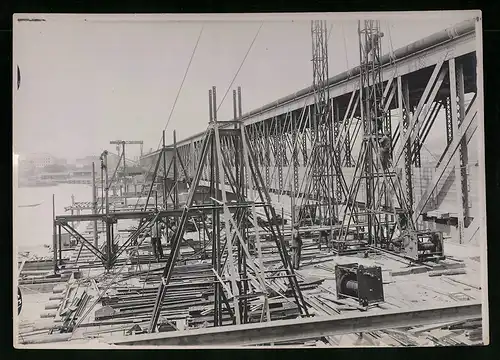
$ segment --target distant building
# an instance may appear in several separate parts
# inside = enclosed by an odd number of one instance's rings
[[[52,165],[56,164],[57,160],[55,157],[47,153],[36,153],[34,154],[29,154],[23,155],[23,154],[19,156],[19,162],[20,168],[31,169],[41,169],[48,165]]]
[[[99,170],[100,162],[100,157],[98,156],[87,156],[82,158],[76,159],[75,164],[76,164],[76,168],[80,169],[85,168],[90,168],[92,167],[92,163],[95,163],[96,168],[96,172],[98,168]]]
[[[61,158],[55,158],[55,163],[56,165],[67,166],[68,164],[68,163],[67,159]]]
[[[39,175],[39,179],[44,180],[49,180],[54,181],[60,183],[65,183],[69,179],[70,175],[68,172],[56,172],[52,173],[42,173]]]
[[[76,168],[81,169],[91,169],[94,162],[96,170],[99,170],[101,162],[100,160],[100,156],[87,156],[82,158],[76,159],[75,164],[76,164]],[[108,167],[110,170],[114,170],[120,158],[120,156],[110,152],[109,151],[107,159],[108,163]]]
[[[65,167],[67,166],[67,160],[62,158],[55,157],[50,154],[46,153],[33,153],[29,154],[20,154],[18,160],[18,168],[20,174],[32,174],[42,172],[45,167],[55,165]]]

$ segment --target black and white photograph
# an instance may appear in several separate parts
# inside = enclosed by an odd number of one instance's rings
[[[13,288],[14,348],[128,349],[139,348],[301,348],[426,347],[489,345],[482,33],[481,11],[258,14],[14,14],[13,19]]]

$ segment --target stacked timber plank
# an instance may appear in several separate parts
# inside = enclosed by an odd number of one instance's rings
[[[302,293],[312,315],[321,316],[355,313],[362,311],[375,312],[387,309],[407,309],[426,302],[430,306],[479,299],[481,287],[475,277],[475,261],[460,261],[456,259],[435,263],[415,265],[380,254],[340,256],[319,249],[314,239],[305,237],[301,265],[297,276]],[[133,336],[147,331],[161,276],[170,249],[165,249],[165,258],[157,264],[152,257],[150,242],[146,239],[141,246],[122,255],[115,269],[105,273],[102,266],[88,250],[75,248],[64,267],[65,285],[64,289],[56,288],[46,312],[56,312],[55,316],[43,320],[52,323],[23,328],[23,332],[42,332],[43,337],[25,336],[25,343],[55,341],[58,335],[73,341],[119,335]],[[185,243],[181,251],[181,259],[174,268],[163,302],[158,325],[159,332],[201,328],[214,326],[214,284],[221,281],[214,276],[210,260],[200,261],[200,239],[193,238]],[[273,344],[296,346],[405,346],[474,344],[481,343],[482,330],[480,320],[459,323],[439,324],[433,327],[404,328],[328,337]],[[355,263],[367,266],[381,266],[383,271],[385,302],[378,306],[363,308],[353,300],[337,298],[335,287],[335,264]],[[300,314],[290,289],[274,241],[262,239],[263,263],[266,271],[265,286],[267,292],[271,320],[298,318]],[[251,278],[247,302],[248,322],[258,322],[266,318],[263,312],[264,298],[257,280]],[[227,308],[234,312],[233,300],[229,297],[228,305],[223,305],[222,325],[231,325],[233,320]],[[211,249],[208,245],[204,250],[207,259],[211,258]],[[79,264],[74,263],[79,256]]]
[[[202,261],[185,265],[179,265],[175,267],[164,298],[160,315],[160,322],[159,331],[172,331],[180,328],[185,329],[213,326],[214,313],[214,277],[211,264]],[[79,326],[83,327],[95,327],[130,324],[131,329],[134,325],[137,333],[143,331],[149,320],[154,306],[162,268],[158,267],[146,270],[124,274],[121,279],[120,283],[108,290],[99,300],[99,307],[95,308],[93,320]],[[294,318],[299,315],[299,311],[285,281],[280,278],[274,278],[266,283],[275,295],[269,298],[270,316],[272,320]],[[248,322],[257,322],[261,320],[263,300],[259,293],[251,286],[248,302]],[[317,287],[321,281],[317,279],[313,281],[302,281],[300,285],[305,288]],[[228,311],[223,311],[223,323],[228,325],[234,323]],[[102,293],[106,286],[97,283],[98,292]],[[230,310],[234,310],[230,301]]]

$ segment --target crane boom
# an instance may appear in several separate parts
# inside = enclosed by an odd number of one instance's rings
[[[124,190],[126,194],[128,189],[127,184],[127,169],[126,164],[125,149],[126,145],[140,145],[140,155],[142,158],[143,154],[143,141],[141,140],[127,140],[129,141],[121,140],[114,140],[109,142],[112,144],[118,145],[117,148],[118,152],[121,144],[122,149],[123,167],[123,180]],[[125,204],[127,207],[127,199],[125,196]]]
[[[134,144],[143,145],[143,141],[129,141],[117,140],[113,140],[115,141],[110,141],[110,144]]]

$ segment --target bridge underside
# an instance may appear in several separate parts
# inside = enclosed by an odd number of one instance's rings
[[[475,98],[476,90],[476,47],[474,21],[462,27],[459,36],[449,36],[439,43],[383,65],[382,76],[392,138],[393,157],[398,156],[394,167],[406,175],[401,175],[411,201],[411,206],[418,216],[437,209],[443,202],[459,206],[456,216],[466,219],[461,223],[464,232],[477,215],[477,206],[473,203],[478,192],[471,185],[468,157],[468,146],[477,128]],[[241,117],[250,138],[250,144],[257,156],[257,161],[269,192],[281,195],[289,193],[293,182],[304,183],[312,148],[312,133],[315,121],[314,95],[298,92],[286,102],[278,99],[275,106],[268,106]],[[359,88],[359,76],[352,76],[342,79],[342,74],[331,79],[341,79],[330,82],[331,120],[340,131],[334,140],[347,184],[351,182],[362,136]],[[204,134],[199,134],[166,147],[166,162],[160,161],[158,172],[162,175],[164,163],[168,168],[167,178],[184,181],[193,177],[198,163]],[[443,144],[432,165],[421,160],[421,153],[426,147],[426,139],[435,138],[439,133]],[[146,170],[152,171],[161,151],[144,156],[141,160],[141,166]],[[402,156],[407,140],[412,142],[410,161]],[[411,129],[402,131],[404,116],[410,117]],[[175,150],[179,155],[176,172],[171,164]],[[231,144],[222,144],[229,153],[235,152]],[[200,180],[208,181],[210,173],[205,172]],[[298,173],[298,179],[293,179],[293,172]],[[459,112],[458,119],[451,113]],[[468,119],[467,126],[459,127]],[[358,201],[363,201],[363,190]],[[472,240],[463,234],[465,241]]]

